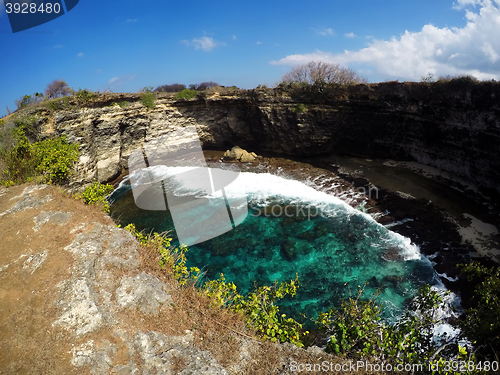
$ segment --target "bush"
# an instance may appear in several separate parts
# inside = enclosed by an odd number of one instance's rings
[[[45,140],[38,142],[31,143],[29,139],[36,140],[36,129],[34,124],[39,118],[32,116],[28,116],[15,119],[13,123],[17,126],[11,126],[3,130],[1,134],[2,140],[2,154],[6,168],[3,173],[6,180],[13,183],[21,183],[32,180],[37,176],[39,182],[52,184],[53,183],[60,184],[65,182],[71,173],[71,168],[78,156],[78,145],[70,144],[64,136],[58,138]]]
[[[316,324],[331,336],[326,347],[326,351],[353,358],[372,356],[384,361],[393,360],[399,363],[423,363],[428,360],[437,349],[432,342],[433,328],[437,320],[437,310],[443,301],[442,296],[427,285],[419,289],[418,294],[408,308],[406,313],[393,325],[382,323],[380,316],[382,307],[376,300],[376,295],[366,301],[361,299],[364,289],[360,288],[356,297],[351,297],[343,301],[339,309],[331,309],[325,313],[320,313]]]
[[[15,146],[15,139],[13,134],[13,130],[16,124],[12,121],[7,121],[9,122],[0,125],[0,157],[2,157],[10,150]]]
[[[477,347],[480,354],[484,355],[486,359],[499,355],[498,349],[500,348],[500,267],[494,267],[488,268],[476,262],[473,262],[467,265],[461,265],[464,273],[468,275],[468,281],[475,286],[471,306],[465,310],[465,318],[462,324],[465,334]]]
[[[198,93],[198,91],[189,89],[185,89],[175,95],[174,99],[185,99],[189,100],[195,97]]]
[[[6,167],[4,174],[4,179],[13,183],[22,183],[32,179],[36,174],[37,161],[35,157],[35,153],[33,147],[21,128],[13,128],[13,136],[15,144],[6,154],[4,158],[3,157]]]
[[[61,136],[63,137],[45,140],[35,143],[33,146],[34,151],[37,162],[36,170],[41,176],[40,182],[52,184],[62,184],[66,182],[68,177],[72,172],[72,166],[78,158],[78,151],[79,145],[69,143],[65,135]]]
[[[302,103],[298,104],[293,108],[293,110],[296,114],[297,113],[301,113],[306,111],[306,106]]]
[[[128,231],[136,237],[143,246],[151,248],[159,252],[159,266],[168,272],[178,281],[181,286],[185,285],[189,282],[195,283],[200,278],[200,269],[196,267],[191,267],[188,271],[186,264],[187,259],[186,258],[187,247],[183,246],[179,248],[171,248],[171,242],[172,238],[168,238],[165,233],[161,234],[157,233],[153,233],[152,235],[146,235],[140,232],[136,229],[134,224],[129,224],[124,229]]]
[[[182,84],[174,83],[176,84],[158,86],[154,91],[155,92],[164,92],[168,93],[169,92],[179,92],[187,88],[186,87],[184,84]]]
[[[218,86],[220,86],[219,84],[215,82],[210,81],[208,82],[203,82],[199,84],[190,84],[189,87],[190,90],[199,91],[203,91],[210,88]]]
[[[73,197],[76,199],[83,199],[84,203],[89,205],[96,204],[100,206],[104,212],[109,213],[110,207],[107,197],[113,192],[114,188],[112,185],[106,184],[102,184],[96,181],[90,186],[87,186],[81,194],[77,194]]]
[[[79,89],[75,94],[75,96],[80,103],[83,104],[87,104],[93,100],[97,97],[97,94],[89,90],[85,89],[83,90]]]
[[[219,279],[210,281],[204,284],[203,290],[206,295],[214,299],[215,303],[219,306],[225,306],[233,311],[242,313],[246,319],[247,325],[251,328],[263,339],[269,339],[273,342],[289,342],[303,348],[302,337],[309,332],[302,332],[302,325],[297,322],[292,318],[286,318],[286,314],[279,314],[279,307],[276,303],[276,301],[283,298],[288,295],[295,296],[299,285],[298,277],[288,283],[275,284],[271,286],[256,287],[254,291],[245,296],[238,294],[235,284],[226,282],[223,274],[220,274]]]
[[[143,92],[141,96],[141,103],[149,109],[151,109],[155,108],[156,94],[157,93],[149,92]]]
[[[127,101],[123,101],[117,104],[122,108],[123,108],[127,107],[129,103]]]
[[[19,110],[20,109],[26,107],[30,105],[38,103],[42,101],[44,97],[42,93],[35,93],[32,95],[25,95],[22,99],[18,100],[15,101],[16,104]]]
[[[306,83],[312,85],[317,85],[321,83],[348,85],[367,82],[367,80],[359,75],[351,69],[347,68],[343,68],[336,64],[317,61],[311,61],[309,63],[297,66],[283,76],[282,81],[287,84],[294,83]]]

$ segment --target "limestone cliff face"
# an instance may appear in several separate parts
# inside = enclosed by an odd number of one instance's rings
[[[69,135],[70,140],[81,144],[81,154],[76,174],[72,182],[74,188],[89,182],[94,178],[107,182],[118,176],[127,165],[127,156],[143,143],[170,132],[175,128],[196,125],[204,148],[230,148],[236,144],[257,151],[270,151],[285,155],[346,154],[374,158],[388,158],[420,162],[464,178],[478,186],[495,189],[500,192],[499,161],[500,129],[500,85],[493,82],[473,84],[437,84],[388,82],[379,84],[358,85],[325,94],[289,93],[278,90],[253,90],[231,96],[218,96],[176,101],[167,96],[159,97],[153,110],[149,110],[141,104],[139,94],[109,94],[91,107],[57,112],[52,121],[47,121],[42,130],[45,135],[52,133]],[[110,103],[123,101],[130,102],[124,108]]]

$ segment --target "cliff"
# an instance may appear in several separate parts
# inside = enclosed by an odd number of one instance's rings
[[[500,84],[493,82],[474,83],[454,82],[438,84],[388,82],[379,84],[359,85],[320,92],[275,89],[238,91],[187,100],[174,100],[172,95],[160,94],[154,109],[149,110],[140,103],[140,94],[104,94],[87,107],[70,106],[54,113],[48,110],[33,108],[29,112],[40,112],[45,120],[40,121],[42,136],[67,134],[71,141],[81,143],[81,156],[71,185],[77,187],[97,178],[101,181],[110,181],[119,175],[127,165],[127,156],[143,142],[147,142],[178,127],[196,125],[204,148],[226,149],[236,144],[260,152],[271,152],[288,156],[306,156],[324,154],[346,154],[365,157],[416,161],[466,179],[478,187],[500,190],[498,146],[500,139]]]

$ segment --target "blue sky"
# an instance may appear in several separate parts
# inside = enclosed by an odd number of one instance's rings
[[[260,84],[275,85],[293,65],[315,60],[335,62],[355,70],[372,82],[391,80],[419,80],[423,75],[472,74],[481,79],[500,79],[500,0],[355,0],[349,1],[313,0],[309,2],[289,0],[216,1],[120,0],[83,0],[69,13],[50,22],[18,33],[12,33],[4,4],[0,2],[0,116],[6,115],[6,105],[13,111],[16,107],[14,101],[24,95],[42,91],[53,79],[65,79],[70,87],[103,91],[108,89],[114,92],[136,92],[146,86],[179,83],[185,84],[215,81],[223,85],[253,88]]]

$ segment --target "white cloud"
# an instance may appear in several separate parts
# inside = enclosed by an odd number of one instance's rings
[[[64,47],[62,44],[56,44],[58,45],[54,45],[53,48],[54,49],[60,49]]]
[[[260,41],[256,41],[256,42],[257,45],[261,45],[263,43]]]
[[[78,59],[79,58],[83,58],[85,56],[83,52],[81,52],[77,54]]]
[[[298,55],[291,55],[270,63],[277,65],[291,65],[316,60],[335,62],[342,65],[357,64],[367,65],[378,74],[387,78],[392,78],[417,80],[424,75],[431,73],[436,76],[443,75],[470,74],[480,79],[500,79],[500,39],[497,34],[500,29],[500,0],[459,0],[454,8],[465,10],[467,23],[463,28],[439,28],[429,24],[424,26],[420,32],[406,32],[398,38],[394,37],[389,40],[371,40],[368,47],[355,51],[345,51],[341,53],[326,52],[317,50],[313,53]]]
[[[356,35],[352,32],[348,33],[345,33],[344,36],[348,38],[354,38],[355,36]]]
[[[181,42],[189,46],[191,46],[198,50],[200,49],[206,52],[208,52],[214,49],[215,47],[225,45],[224,43],[216,41],[211,37],[208,37],[204,36],[200,38],[193,38],[191,41],[183,40]]]
[[[110,79],[107,83],[110,86],[107,88],[114,90],[120,89],[125,83],[134,80],[136,77],[136,75],[125,75],[121,76],[116,76]]]
[[[235,40],[237,39],[237,36],[236,35],[232,35],[232,38],[230,39]]]
[[[322,28],[324,29],[317,30],[317,34],[324,36],[335,35],[335,31],[331,28]]]
[[[126,22],[129,23],[136,23],[138,19],[137,18],[135,19],[127,19]]]

